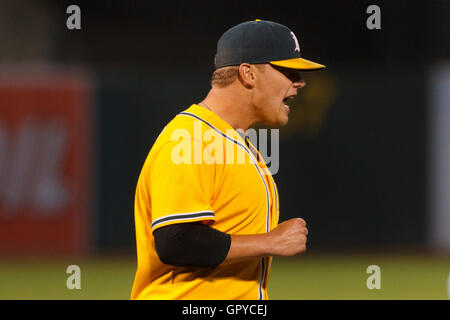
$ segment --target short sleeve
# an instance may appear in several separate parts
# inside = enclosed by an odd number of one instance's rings
[[[151,205],[151,214],[152,220],[151,227],[152,231],[163,226],[179,223],[200,221],[204,223],[213,223],[215,220],[215,216],[211,206],[211,199],[213,198],[214,182],[214,164],[208,164],[204,161],[198,161],[199,152],[203,153],[203,145],[190,139],[190,146],[185,146],[185,148],[180,148],[180,144],[176,142],[169,142],[163,145],[155,155],[150,164],[149,185]],[[197,152],[197,156],[193,155]]]

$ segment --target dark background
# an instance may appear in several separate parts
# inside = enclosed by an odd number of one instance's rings
[[[52,34],[52,46],[46,58],[60,65],[79,66],[90,71],[95,80],[95,174],[91,181],[96,185],[94,245],[100,252],[112,249],[135,250],[133,206],[136,182],[146,156],[158,134],[174,115],[202,99],[208,92],[217,40],[228,28],[244,21],[258,19],[277,21],[289,27],[297,36],[304,57],[327,65],[327,70],[312,74],[305,74],[307,85],[300,94],[291,116],[294,120],[280,130],[280,168],[275,177],[280,195],[280,220],[301,216],[307,221],[310,232],[308,239],[309,248],[338,250],[342,249],[407,247],[413,249],[426,247],[428,215],[426,208],[427,92],[426,79],[427,69],[437,61],[450,56],[449,23],[450,6],[448,1],[254,1],[198,2],[168,1],[42,1],[41,6],[51,12],[55,26],[65,26],[67,15],[65,11],[68,5],[77,4],[81,9],[82,30],[70,30],[61,27]],[[376,3],[381,9],[381,30],[369,30],[366,26],[366,7]],[[34,60],[32,55],[22,60]]]

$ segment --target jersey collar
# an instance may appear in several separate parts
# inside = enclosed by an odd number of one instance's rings
[[[244,140],[238,132],[229,124],[221,118],[215,113],[197,104],[192,104],[188,109],[184,111],[184,112],[193,114],[213,126],[220,131],[225,135],[232,139],[237,140],[246,147],[246,144]],[[226,133],[231,131],[228,130],[233,130],[233,137]]]

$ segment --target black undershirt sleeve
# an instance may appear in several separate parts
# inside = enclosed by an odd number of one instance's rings
[[[158,228],[153,232],[155,243],[155,247],[160,260],[165,264],[188,267],[216,267],[226,259],[231,243],[231,236],[206,225],[199,223],[180,223]]]

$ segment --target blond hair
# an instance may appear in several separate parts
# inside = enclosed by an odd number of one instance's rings
[[[239,74],[239,66],[226,66],[228,67],[223,67],[218,69],[213,72],[211,80],[211,85],[214,86],[222,88],[226,87],[230,85],[237,79],[238,79],[242,82],[240,77]],[[260,72],[264,72],[265,64],[254,64],[254,65]]]
[[[218,69],[213,72],[211,80],[211,85],[223,88],[228,86],[232,84],[238,76],[239,70],[239,66],[226,66],[228,67],[223,67]]]

